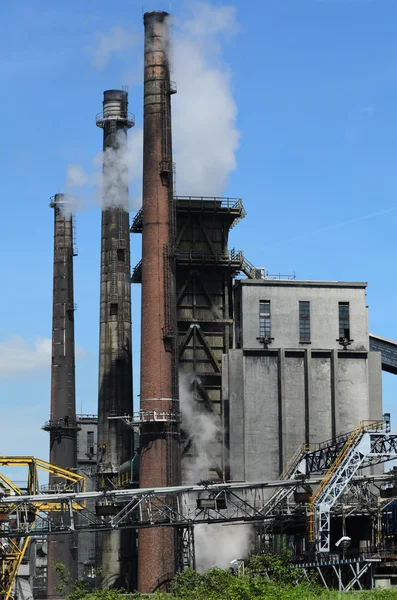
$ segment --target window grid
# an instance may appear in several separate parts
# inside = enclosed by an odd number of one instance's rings
[[[339,302],[339,337],[343,339],[350,339],[350,308],[348,302]]]
[[[310,301],[299,301],[299,338],[300,342],[310,342],[311,335],[310,326]]]
[[[259,314],[259,338],[270,338],[271,332],[270,301],[260,301]]]

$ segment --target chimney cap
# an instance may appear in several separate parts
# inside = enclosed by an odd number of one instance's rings
[[[49,205],[52,208],[56,208],[54,207],[58,204],[66,204],[65,194],[63,193],[57,193],[49,199],[51,200],[51,201]]]
[[[104,94],[104,102],[114,100],[119,100],[126,101],[128,98],[128,92],[124,90],[121,90],[112,89],[108,90],[105,90],[103,94]]]
[[[145,13],[144,14],[143,20],[145,25],[150,22],[156,21],[158,22],[162,22],[171,15],[167,12],[163,11],[150,11]]]

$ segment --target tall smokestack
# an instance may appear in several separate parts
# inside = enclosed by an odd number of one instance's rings
[[[98,427],[98,476],[100,488],[113,487],[121,465],[132,457],[131,433],[122,421],[108,418],[132,413],[131,297],[130,274],[130,255],[128,193],[125,160],[125,152],[127,140],[127,130],[134,125],[133,116],[128,114],[128,93],[123,90],[109,90],[104,92],[103,113],[97,116],[97,126],[103,129],[103,198],[101,249],[100,317]],[[98,542],[104,586],[129,587],[128,579],[130,554],[129,542],[131,535],[118,532],[100,534]]]
[[[76,468],[77,451],[76,440],[77,429],[76,422],[75,387],[74,304],[73,279],[73,217],[63,194],[56,194],[51,200],[50,207],[54,208],[54,248],[53,293],[52,343],[51,392],[51,411],[50,420],[43,428],[50,432],[50,464],[69,469]],[[57,588],[60,583],[54,569],[55,564],[62,563],[70,575],[71,583],[77,578],[77,561],[75,541],[72,534],[63,536],[48,536],[48,568],[47,591],[48,598],[60,598],[64,596]],[[50,487],[65,481],[50,475]],[[52,517],[57,518],[56,514]]]
[[[173,182],[170,96],[172,92],[170,80],[169,53],[169,16],[167,12],[154,11],[145,14],[144,107],[142,277],[141,360],[141,411],[145,412],[145,424],[141,426],[140,449],[140,487],[161,487],[180,484],[179,411],[175,342],[176,325],[175,310],[175,291],[173,253]],[[165,588],[176,569],[176,540],[173,528],[154,528],[139,530],[138,585],[140,591],[148,593]],[[150,415],[155,411],[165,414],[164,424],[150,422]]]

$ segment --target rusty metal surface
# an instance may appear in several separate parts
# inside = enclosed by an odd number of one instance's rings
[[[73,217],[69,206],[63,194],[56,194],[50,205],[54,210],[54,257],[53,290],[52,341],[51,383],[51,423],[56,423],[57,427],[49,427],[50,437],[50,462],[54,465],[68,469],[76,467],[77,450],[76,443],[75,368],[74,331],[74,319],[73,260],[74,251],[73,228]],[[72,534],[67,534],[63,540],[57,536],[48,536],[48,570],[47,589],[48,597],[54,598],[62,597],[58,589],[59,579],[52,565],[63,562],[73,581],[77,576],[77,557]],[[50,474],[50,486],[56,486],[60,478]]]
[[[168,14],[156,11],[144,14],[145,37],[144,94],[144,145],[142,239],[142,308],[141,331],[141,411],[178,412],[175,340],[176,319],[175,314],[175,293],[173,243],[173,187],[170,95],[174,92],[170,85],[168,54],[169,34]],[[162,487],[179,484],[180,478],[179,425],[174,422],[157,423],[153,422],[141,427],[140,446],[140,487]],[[154,530],[142,530],[139,534],[139,553],[138,586],[141,592],[152,592],[158,589],[164,590],[175,572],[176,538],[172,529],[161,528]]]

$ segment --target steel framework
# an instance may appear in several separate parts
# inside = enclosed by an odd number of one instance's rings
[[[54,496],[61,496],[60,492],[85,493],[85,477],[32,457],[8,457],[2,456],[0,460],[0,466],[13,467],[23,467],[28,469],[27,485],[24,490],[13,483],[4,475],[0,472],[0,574],[0,600],[6,600],[10,598],[18,570],[26,551],[29,541],[28,533],[34,526],[38,514],[51,510],[53,520],[57,521],[60,513],[64,511],[64,503],[57,501],[48,503],[44,500],[31,503],[22,503],[21,508],[18,504],[18,500],[27,496],[41,497],[39,486],[38,470],[44,470],[56,478],[57,484],[53,486]],[[73,518],[74,511],[84,507],[84,503],[78,505],[72,502],[68,506],[69,515]],[[13,536],[13,529],[25,530],[24,536]],[[61,479],[64,483],[60,483]]]
[[[310,500],[309,525],[309,541],[316,542],[318,552],[330,552],[330,513],[332,508],[348,487],[352,479],[359,469],[397,458],[397,435],[390,432],[390,422],[387,418],[380,421],[363,421],[359,426],[347,439],[339,453],[330,465],[322,481],[315,491]]]
[[[28,466],[29,472],[27,489],[22,490],[0,473],[0,546],[2,566],[2,598],[7,600],[11,592],[12,584],[27,545],[27,536],[77,533],[83,531],[112,531],[127,528],[171,527],[176,529],[181,543],[178,559],[178,568],[194,567],[194,525],[206,523],[258,523],[267,528],[309,517],[311,540],[317,542],[317,553],[330,553],[330,515],[341,513],[340,499],[348,493],[350,510],[373,515],[378,511],[377,495],[370,490],[376,482],[395,482],[395,473],[384,475],[357,475],[359,469],[397,458],[397,433],[390,433],[390,423],[387,417],[383,420],[363,423],[350,435],[313,449],[303,446],[295,456],[279,480],[254,483],[203,483],[193,486],[185,486],[138,489],[112,489],[90,492],[86,492],[83,477],[31,457],[0,457],[0,466]],[[55,489],[39,489],[37,471],[39,467],[66,479],[66,484]],[[315,488],[308,505],[290,503],[291,495],[303,486]],[[142,412],[136,415],[120,417],[131,427],[139,427],[148,416]],[[369,567],[364,563],[354,574],[355,585]],[[155,414],[159,421],[165,417],[162,413]],[[269,491],[273,488],[275,493],[269,498]],[[343,582],[340,578],[341,587],[351,584]]]
[[[333,575],[336,578],[339,590],[345,592],[353,590],[363,590],[362,580],[368,571],[381,562],[382,558],[371,556],[362,556],[349,559],[343,559],[337,555],[333,555],[326,560],[322,560],[300,563],[296,563],[296,567],[299,567],[303,572],[306,579],[310,580],[311,574],[314,570],[326,589],[331,589],[330,581]]]
[[[296,489],[301,483],[297,478],[255,483],[222,483],[209,485],[185,486],[151,489],[119,489],[88,492],[66,492],[26,494],[11,497],[5,495],[0,497],[0,509],[8,514],[8,522],[4,523],[0,533],[3,538],[16,538],[34,534],[47,535],[54,533],[115,530],[122,528],[142,528],[167,526],[183,528],[205,523],[262,522],[276,519],[280,514],[280,507],[276,507],[272,512],[268,511],[268,491],[277,488]],[[394,479],[393,475],[365,475],[352,478],[352,483],[360,485],[376,482],[388,482]],[[34,522],[29,523],[20,516],[34,510],[36,517]],[[96,505],[95,512],[86,507],[86,500],[94,500]],[[62,519],[52,520],[51,513],[56,509],[61,513]],[[310,478],[311,485],[317,485],[323,481],[321,477]],[[75,511],[79,511],[79,519],[74,519]]]

